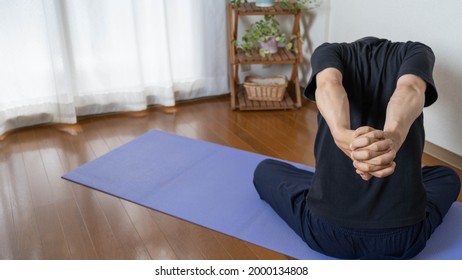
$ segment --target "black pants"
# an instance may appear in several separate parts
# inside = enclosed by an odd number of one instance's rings
[[[451,169],[443,166],[427,167],[422,167],[423,180],[427,195],[426,219],[418,224],[401,228],[385,229],[358,229],[339,227],[322,220],[311,213],[305,199],[309,191],[313,173],[293,166],[284,162],[268,159],[261,162],[257,167],[254,174],[254,184],[261,198],[270,204],[273,208],[297,234],[301,236],[312,249],[332,257],[346,259],[409,259],[417,255],[425,246],[427,241],[436,228],[440,225],[453,202],[457,199],[460,189],[460,180],[457,174]]]

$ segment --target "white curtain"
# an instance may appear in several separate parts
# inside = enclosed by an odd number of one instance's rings
[[[19,127],[51,122],[62,123],[74,123],[77,116],[110,112],[142,110],[153,104],[172,106],[176,101],[220,94],[229,92],[227,73],[226,1],[210,0],[0,0],[0,134]]]

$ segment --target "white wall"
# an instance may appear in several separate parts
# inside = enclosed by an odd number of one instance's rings
[[[462,0],[446,0],[442,1],[428,0],[408,0],[404,1],[394,0],[324,0],[323,5],[329,6],[327,40],[331,42],[349,42],[365,36],[373,36],[385,38],[395,41],[419,41],[428,45],[433,49],[436,57],[434,76],[436,85],[439,92],[439,98],[437,102],[424,110],[427,141],[446,149],[458,155],[462,155],[462,17]]]

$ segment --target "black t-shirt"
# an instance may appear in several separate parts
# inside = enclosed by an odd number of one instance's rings
[[[426,195],[423,187],[421,169],[421,158],[425,139],[422,114],[412,124],[407,137],[397,154],[395,161],[397,165],[394,174],[385,178],[373,178],[369,181],[364,181],[356,173],[351,160],[335,144],[328,126],[321,114],[318,114],[318,131],[315,143],[316,170],[307,199],[307,204],[311,211],[320,218],[339,226],[355,228],[395,228],[414,224],[425,218]],[[437,94],[432,76],[434,57],[432,50],[425,45],[417,42],[398,43],[372,37],[368,37],[351,43],[326,43],[318,47],[312,55],[312,75],[305,91],[305,96],[315,101],[316,74],[328,67],[333,67],[341,71],[350,106],[350,123],[353,130],[363,126],[369,126],[383,130],[389,100],[395,90],[398,78],[405,74],[414,74],[426,81],[425,106],[429,106],[437,100]]]

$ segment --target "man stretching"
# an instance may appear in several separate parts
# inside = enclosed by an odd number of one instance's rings
[[[299,234],[312,249],[333,257],[347,259],[408,259],[417,255],[425,246],[427,241],[457,198],[460,190],[460,179],[453,170],[443,166],[421,167],[421,161],[425,139],[422,109],[434,103],[438,97],[433,78],[434,55],[429,46],[416,42],[394,42],[373,37],[367,37],[351,43],[326,43],[317,48],[312,56],[312,74],[305,92],[306,97],[316,102],[318,109],[318,128],[314,150],[316,169],[314,174],[283,162],[270,159],[262,161],[255,170],[254,184],[261,198],[268,202],[279,215]]]

